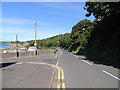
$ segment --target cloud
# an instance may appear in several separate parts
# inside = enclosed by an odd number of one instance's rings
[[[50,14],[54,14],[57,15],[55,14],[62,16],[75,18],[79,19],[81,15],[85,16],[85,14],[86,10],[85,12],[83,8],[84,2],[80,3],[74,3],[76,2],[72,3],[64,3],[66,2],[62,3],[58,3],[54,2],[55,3],[38,3],[40,6],[49,8],[53,9],[57,9],[55,10],[50,10],[52,11],[48,13]],[[76,12],[78,13],[78,12],[80,13],[76,15],[75,11]]]
[[[3,24],[3,26],[2,31],[0,28],[0,32],[5,33],[24,33],[33,34],[34,30],[35,30],[34,25],[35,21],[31,20],[24,19],[12,18],[4,18],[2,22]],[[43,32],[45,32],[45,34],[47,34],[48,37],[50,34],[50,36],[56,34],[56,33],[61,31],[61,29],[59,28],[55,28],[54,25],[49,22],[42,22],[38,21],[38,27],[37,28],[39,33],[39,30]],[[40,33],[41,35],[41,32]]]
[[[39,4],[45,7],[48,7],[60,10],[66,11],[67,10],[72,11],[70,10],[77,11],[79,10],[80,12],[80,9],[83,9],[83,5],[79,4],[69,3],[41,3]]]
[[[13,27],[9,27],[7,28],[3,28],[2,32],[1,30],[0,29],[0,33],[1,31],[4,37],[9,38],[9,37],[6,36],[10,35],[10,38],[13,37],[14,37],[14,35],[18,34],[21,40],[27,40],[31,38],[34,39],[35,32],[34,29],[30,28],[32,29],[26,28]],[[50,37],[60,34],[66,33],[66,30],[63,30],[59,28],[42,28],[41,30],[37,30],[37,39],[41,39]],[[24,38],[26,39],[23,39]]]
[[[17,33],[15,34],[20,33],[24,33],[22,34],[26,33],[30,33],[29,34],[33,32],[29,32],[29,29],[19,28],[3,28],[2,33],[13,33],[11,34]],[[1,31],[1,30],[0,29],[0,31]]]
[[[35,24],[35,20],[24,19],[18,18],[2,18],[4,19],[0,19],[0,23],[2,23],[2,25],[7,25],[5,24],[10,25],[20,25],[18,26],[22,25],[20,26],[25,26],[29,25],[30,26]],[[52,25],[51,26],[53,25],[51,23],[38,20],[37,23],[38,21],[38,25],[41,24],[39,25],[46,26],[47,25],[48,26]]]
[[[3,24],[20,24],[21,25],[30,24],[34,23],[34,21],[25,19],[11,18],[3,18],[2,21]]]

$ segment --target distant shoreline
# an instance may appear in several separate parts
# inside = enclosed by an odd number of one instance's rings
[[[11,45],[9,47],[15,47],[16,45],[17,44],[10,43],[6,42],[8,43],[0,43],[1,44]],[[0,48],[0,50],[2,50],[8,48],[8,47],[3,47],[5,48]]]

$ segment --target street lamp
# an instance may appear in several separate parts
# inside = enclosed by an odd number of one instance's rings
[[[35,55],[37,55],[37,45],[36,41],[37,35],[37,21],[35,21],[35,44],[34,42],[35,50]]]
[[[18,46],[18,35],[16,33],[16,53],[17,57],[19,57]]]

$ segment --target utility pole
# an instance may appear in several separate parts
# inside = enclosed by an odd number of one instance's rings
[[[18,35],[16,33],[16,53],[17,57],[19,57],[18,46]]]
[[[37,45],[36,41],[37,35],[37,21],[35,21],[35,45],[34,43],[35,49],[35,55],[37,55]]]

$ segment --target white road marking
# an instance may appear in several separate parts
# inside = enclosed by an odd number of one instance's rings
[[[57,58],[57,55],[54,57]]]
[[[92,64],[86,61],[81,59],[81,60],[90,65],[92,65]]]
[[[56,64],[57,67],[59,63],[59,59]]]
[[[59,49],[62,55],[63,55],[63,52]]]
[[[19,63],[15,63],[18,64],[23,64],[23,62],[17,62]]]
[[[113,77],[118,80],[120,80],[119,78],[115,76],[104,70],[102,70],[103,72]]]
[[[90,65],[92,65],[92,64],[82,59],[81,60]],[[78,56],[74,55],[73,54],[74,57],[79,58]],[[71,55],[72,55],[72,54],[71,53]]]

